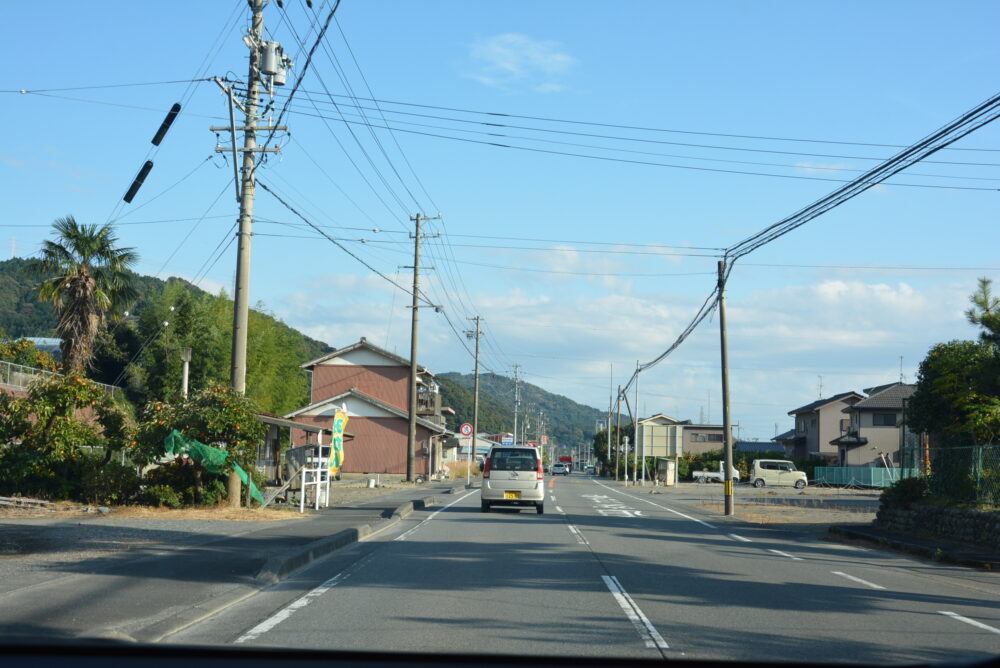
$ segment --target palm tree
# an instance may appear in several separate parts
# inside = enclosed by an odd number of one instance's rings
[[[139,259],[133,248],[120,248],[112,227],[108,223],[102,226],[78,224],[71,215],[57,220],[52,223],[58,239],[43,241],[41,256],[34,264],[35,271],[46,278],[39,287],[39,297],[54,304],[58,318],[57,333],[62,340],[62,356],[65,373],[82,373],[93,357],[95,341],[100,327],[107,318],[135,298],[136,292],[133,286],[133,275],[129,270]]]

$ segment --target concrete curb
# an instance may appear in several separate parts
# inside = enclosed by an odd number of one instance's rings
[[[970,554],[963,554],[963,548],[959,546],[945,550],[940,544],[922,542],[918,537],[911,540],[838,525],[831,525],[828,530],[831,536],[864,541],[868,543],[905,553],[930,559],[934,561],[953,563],[958,565],[988,570],[1000,570],[1000,557],[990,557],[974,553],[974,548],[967,548]]]

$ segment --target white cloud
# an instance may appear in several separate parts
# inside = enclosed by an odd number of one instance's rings
[[[487,86],[504,89],[529,88],[540,93],[555,93],[565,91],[566,85],[559,79],[570,71],[576,61],[556,41],[534,40],[522,34],[506,33],[482,39],[471,46],[469,57],[475,70],[465,75]]]

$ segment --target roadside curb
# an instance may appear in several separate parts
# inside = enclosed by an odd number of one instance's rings
[[[345,529],[334,534],[311,542],[292,552],[274,556],[266,561],[248,584],[239,585],[224,593],[213,597],[128,634],[109,629],[104,636],[124,641],[155,643],[213,616],[255,595],[267,587],[278,583],[287,576],[324,557],[335,551],[361,541],[373,534],[395,526],[417,509],[423,509],[442,504],[436,493],[430,496],[401,504],[395,508],[385,521],[375,525],[363,524]],[[453,495],[465,490],[464,485],[440,493]]]
[[[977,552],[975,547],[954,546],[938,542],[923,540],[918,537],[908,538],[895,534],[889,535],[874,529],[852,527],[840,525],[831,525],[828,530],[834,539],[843,538],[862,541],[901,552],[930,559],[934,561],[953,563],[958,565],[988,570],[1000,570],[1000,557],[985,555]]]

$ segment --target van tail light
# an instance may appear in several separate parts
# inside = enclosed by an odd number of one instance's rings
[[[490,474],[491,462],[490,458],[486,458],[482,474],[483,479],[490,479]]]
[[[542,459],[539,457],[537,460],[537,465],[536,480],[544,480],[544,471]]]

